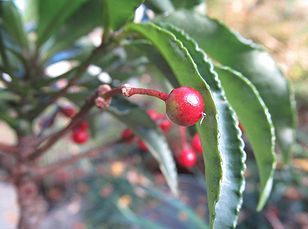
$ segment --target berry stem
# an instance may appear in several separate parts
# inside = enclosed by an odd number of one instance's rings
[[[122,89],[123,96],[124,95],[128,97],[138,94],[142,95],[146,95],[155,97],[160,99],[164,101],[166,101],[168,97],[168,95],[167,93],[152,89],[142,88],[134,88],[126,87]]]
[[[186,132],[186,128],[181,126],[179,127],[180,131],[180,138],[182,146],[182,150],[183,149],[187,148],[188,144],[187,141]]]
[[[102,97],[105,99],[112,97],[118,94],[121,94],[127,97],[129,97],[137,94],[142,95],[146,95],[155,97],[160,99],[164,101],[166,101],[168,97],[168,94],[164,92],[152,89],[142,88],[135,88],[124,85],[124,86],[116,88],[113,89],[103,94]]]

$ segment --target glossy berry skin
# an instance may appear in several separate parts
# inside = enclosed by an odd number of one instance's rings
[[[75,128],[77,129],[73,129],[72,133],[72,137],[71,135],[73,141],[77,144],[82,144],[88,141],[89,137],[89,134],[87,130],[79,129],[81,128]]]
[[[197,161],[197,156],[195,152],[192,149],[188,148],[184,148],[180,153],[178,157],[178,161],[180,165],[186,168],[190,168],[196,165]]]
[[[172,90],[169,95],[166,101],[165,100],[166,106],[166,112],[169,119],[173,122],[181,126],[191,126],[198,122],[202,116],[204,111],[204,102],[201,94],[193,88],[184,86]]]
[[[191,144],[194,150],[199,153],[202,154],[202,147],[200,137],[198,133],[196,133],[193,138],[191,142]]]

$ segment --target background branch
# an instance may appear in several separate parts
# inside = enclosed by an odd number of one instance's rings
[[[63,168],[63,167],[71,165],[77,162],[86,158],[91,158],[95,157],[114,146],[115,145],[123,142],[123,140],[121,139],[111,143],[103,145],[93,149],[91,149],[83,153],[78,154],[54,163],[43,167],[36,168],[35,171],[38,177],[42,177],[49,174],[54,172],[59,169]]]
[[[72,119],[70,123],[64,128],[58,132],[45,139],[38,144],[38,149],[32,154],[29,157],[30,160],[34,160],[38,158],[47,150],[52,146],[63,136],[82,120],[84,116],[88,113],[95,104],[95,100],[98,96],[98,92],[96,91],[85,103],[80,110]],[[43,145],[44,146],[39,147],[42,143]],[[47,142],[44,144],[43,141],[44,143],[46,139]]]

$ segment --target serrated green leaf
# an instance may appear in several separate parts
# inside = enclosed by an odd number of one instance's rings
[[[168,16],[161,19],[165,22],[171,23],[182,29],[194,39],[207,54],[222,64],[240,72],[256,87],[269,110],[273,121],[276,133],[277,141],[283,153],[285,161],[288,161],[291,146],[294,142],[294,138],[295,134],[294,129],[296,122],[295,109],[293,95],[288,83],[272,58],[259,46],[248,40],[233,32],[221,23],[208,17],[196,13],[192,11],[186,11],[184,10],[173,13]]]
[[[21,16],[18,10],[12,1],[0,1],[0,26],[2,26],[3,25],[6,30],[10,35],[11,39],[12,39],[23,48],[27,48],[28,46],[28,42],[27,38],[21,18]]]
[[[233,71],[228,68],[217,68],[214,69],[217,72],[229,102],[236,112],[245,129],[245,132],[252,146],[259,170],[260,182],[260,195],[257,209],[261,210],[269,196],[272,188],[273,176],[276,162],[275,151],[275,133],[268,109],[261,98],[256,88],[244,77],[238,72]]]
[[[170,149],[165,137],[152,119],[147,115],[145,111],[141,110],[138,106],[127,101],[122,99],[113,98],[112,103],[109,109],[110,113],[122,122],[126,124],[130,128],[143,140],[149,149],[149,150],[159,163],[160,164],[160,168],[166,179],[169,186],[173,193],[177,194],[178,192],[177,173],[175,163]]]
[[[103,0],[104,6],[104,21],[105,27],[106,29],[117,30],[128,22],[133,18],[135,9],[145,0],[116,0],[118,1],[112,0]]]
[[[38,27],[38,31],[37,46],[39,47],[55,32],[59,29],[69,16],[71,16],[86,0],[44,0],[45,1],[38,0],[37,4],[38,10],[38,18],[39,22]]]
[[[244,145],[240,137],[234,112],[228,103],[225,96],[216,73],[213,68],[213,66],[205,54],[191,38],[178,29],[169,25],[164,26],[175,35],[183,44],[189,52],[195,63],[200,74],[210,87],[217,110],[217,125],[218,131],[216,139],[208,139],[207,130],[202,128],[202,126],[198,128],[203,146],[204,157],[206,162],[206,175],[208,187],[208,193],[210,217],[210,225],[214,228],[222,228],[235,227],[237,219],[242,203],[242,195],[244,188],[245,182],[244,178],[245,162],[246,155],[243,149]],[[222,166],[217,168],[217,163],[212,163],[211,158],[218,158]],[[214,150],[208,148],[208,144],[216,144],[218,147]],[[219,174],[216,180],[211,179]],[[206,122],[212,122],[206,117]]]

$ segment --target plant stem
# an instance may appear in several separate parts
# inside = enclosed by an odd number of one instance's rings
[[[35,151],[34,153],[29,156],[29,160],[34,160],[38,158],[47,150],[52,146],[63,136],[82,120],[84,116],[88,113],[95,104],[95,100],[98,96],[98,92],[96,91],[85,103],[80,110],[72,119],[70,123],[64,128],[58,132],[49,137],[48,138],[46,143]],[[39,143],[38,146],[42,144],[45,140],[45,139]]]
[[[108,98],[118,94],[121,94],[127,97],[129,97],[137,94],[142,95],[146,95],[155,97],[160,99],[164,101],[166,101],[168,97],[168,95],[167,93],[152,89],[142,88],[135,88],[127,86],[126,87],[125,85],[121,87],[115,88],[107,92],[103,95],[103,98]]]
[[[17,147],[13,146],[3,143],[0,142],[0,151],[8,155],[11,155],[17,152]]]
[[[186,128],[181,126],[179,127],[180,131],[180,138],[182,146],[182,149],[184,149],[188,146],[186,134]]]

